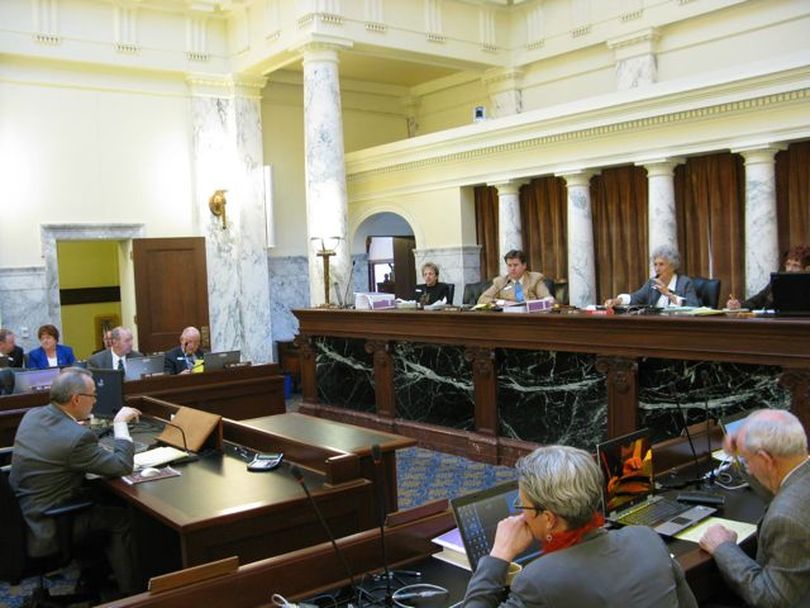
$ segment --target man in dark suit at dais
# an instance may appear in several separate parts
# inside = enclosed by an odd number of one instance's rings
[[[126,372],[126,359],[143,356],[138,352],[133,350],[133,334],[129,329],[122,327],[116,327],[111,332],[111,343],[109,348],[92,355],[88,360],[88,367],[98,369],[116,369]]]

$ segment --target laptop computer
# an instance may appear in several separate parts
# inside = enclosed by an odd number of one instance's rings
[[[233,351],[211,352],[204,353],[204,371],[206,372],[220,370],[231,364],[240,362],[241,356],[241,350],[235,350]]]
[[[717,510],[711,507],[685,504],[654,494],[653,453],[649,431],[644,429],[597,445],[597,459],[604,476],[603,499],[603,508],[606,520],[617,525],[647,525],[663,536],[672,536],[704,519]]]
[[[810,272],[780,272],[771,274],[771,285],[774,311],[777,316],[810,316]]]
[[[62,372],[58,367],[43,369],[19,371],[14,370],[15,376],[14,394],[49,390],[54,380]]]
[[[489,554],[492,548],[498,522],[507,517],[519,513],[513,508],[518,496],[518,481],[510,481],[490,488],[460,497],[455,498],[450,501],[463,544],[471,567],[474,571],[481,557]],[[529,548],[515,558],[515,562],[524,564],[538,557],[541,553],[538,544],[534,543]]]
[[[147,356],[128,358],[126,361],[125,381],[140,380],[144,374],[162,373],[164,370],[164,355],[149,355]]]
[[[123,374],[120,370],[106,369],[93,369],[92,372],[93,379],[96,386],[96,403],[93,409],[93,417],[108,419],[113,419],[116,414],[123,406],[124,399],[123,392]]]

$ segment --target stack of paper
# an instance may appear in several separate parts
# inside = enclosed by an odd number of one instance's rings
[[[756,533],[756,525],[748,523],[717,517],[710,517],[675,535],[676,538],[697,543],[703,535],[708,527],[715,524],[720,524],[729,529],[737,533],[737,544],[741,543],[746,539]]]
[[[186,452],[170,446],[163,446],[135,454],[134,458],[134,462],[136,469],[148,467],[155,467],[184,458],[189,457]]]
[[[432,555],[436,558],[469,571],[472,571],[458,528],[455,528],[440,536],[432,539],[432,542],[442,547],[442,551]]]

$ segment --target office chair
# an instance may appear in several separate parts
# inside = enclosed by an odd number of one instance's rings
[[[463,304],[468,305],[473,305],[477,304],[479,297],[493,282],[490,280],[473,283],[469,283],[464,286],[463,300]]]
[[[45,584],[45,573],[65,567],[72,559],[73,515],[92,506],[92,501],[79,501],[46,510],[44,515],[54,518],[57,526],[58,550],[52,555],[41,557],[32,557],[27,554],[26,535],[27,527],[17,500],[9,481],[9,472],[6,466],[0,473],[0,520],[3,524],[0,528],[0,579],[14,585],[18,585],[23,578],[34,575],[39,575],[39,583],[33,594],[26,599],[24,605],[28,608],[50,608],[54,606],[65,606],[80,602],[95,602],[97,597],[90,594],[51,595]]]
[[[709,279],[701,277],[692,277],[693,283],[700,305],[716,309],[718,307],[721,289],[721,281],[718,279]]]

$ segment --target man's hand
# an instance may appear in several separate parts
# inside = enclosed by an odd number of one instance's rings
[[[490,555],[508,562],[513,561],[514,557],[526,550],[534,539],[530,529],[525,521],[524,516],[521,514],[502,519],[498,524],[495,537]]]
[[[708,528],[699,542],[700,547],[710,554],[713,555],[717,547],[727,542],[737,543],[737,534],[721,525],[722,524],[714,524]]]
[[[133,420],[137,421],[141,415],[141,411],[137,409],[125,406],[120,409],[114,418],[114,422],[129,422]]]

